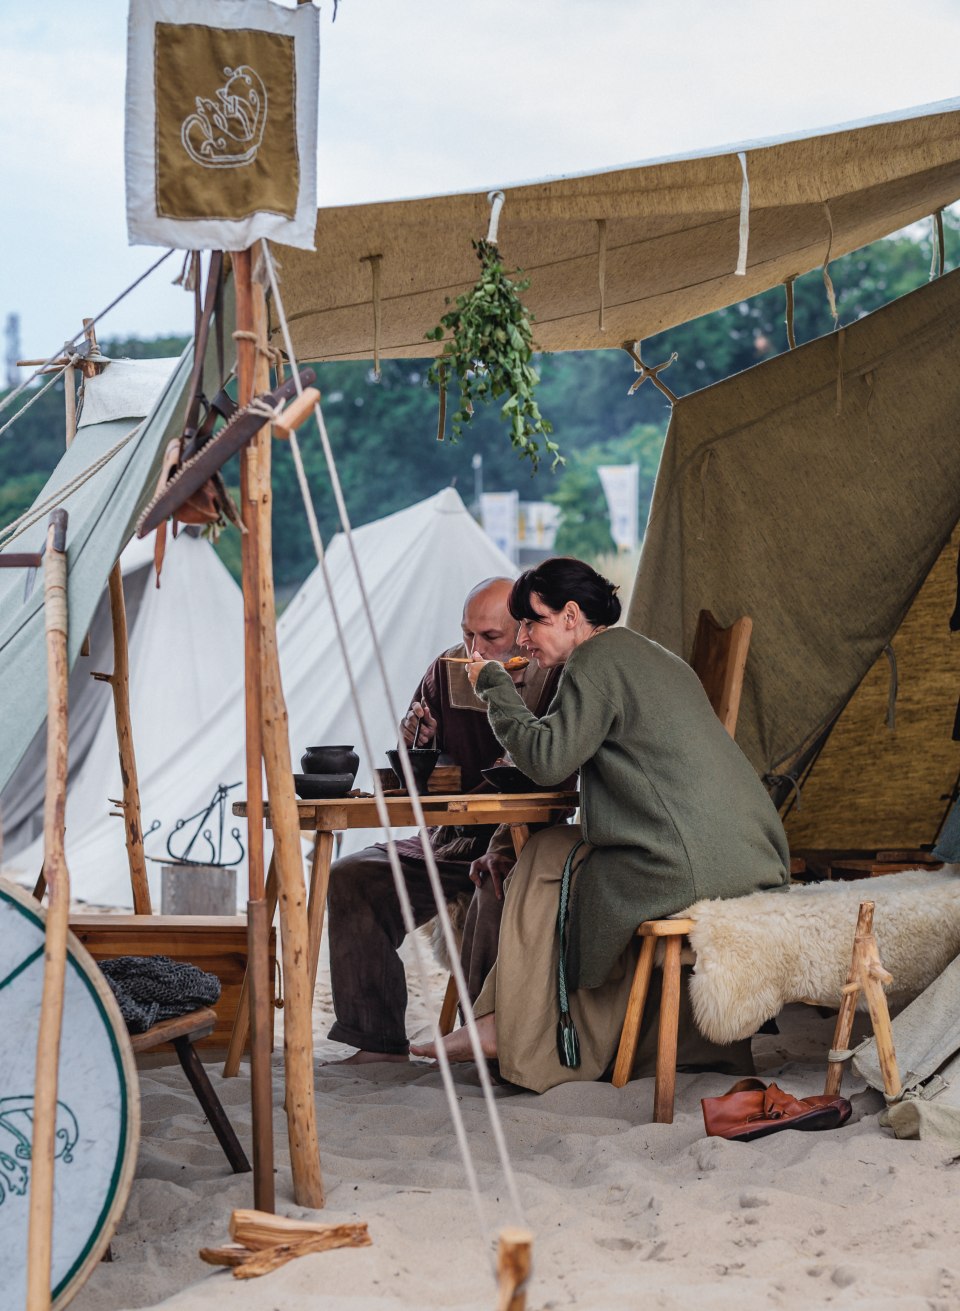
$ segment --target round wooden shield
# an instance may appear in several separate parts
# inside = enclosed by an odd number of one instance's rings
[[[126,1204],[136,1163],[140,1115],[136,1069],[126,1029],[110,989],[84,947],[70,933],[59,1066],[51,1285],[54,1311],[66,1305],[104,1253]],[[45,911],[31,896],[0,878],[0,1267],[3,1271],[3,1306],[24,1307],[26,1299],[26,1262],[36,1050],[44,966]]]

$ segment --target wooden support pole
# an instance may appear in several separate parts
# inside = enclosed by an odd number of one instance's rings
[[[113,696],[122,789],[122,807],[134,910],[138,914],[152,914],[152,908],[144,855],[139,788],[129,698],[129,661],[128,638],[121,566],[118,560],[109,575],[109,586],[114,654],[114,667],[111,675],[93,674],[96,679],[110,683]]]
[[[312,997],[310,990],[307,907],[297,803],[294,788],[287,713],[283,695],[276,636],[276,611],[273,584],[270,514],[269,442],[263,443],[257,470],[258,486],[249,491],[259,502],[259,592],[262,740],[276,858],[282,956],[285,987],[284,1053],[286,1084],[286,1109],[295,1201],[300,1205],[319,1209],[324,1203],[313,1087]],[[234,260],[237,298],[237,327],[240,332],[253,332],[265,350],[267,342],[265,297],[262,286],[252,284],[250,252],[244,252]],[[270,371],[266,356],[257,348],[254,369],[254,388],[267,391]],[[252,353],[255,345],[240,338],[237,353]]]
[[[44,970],[35,1073],[27,1251],[27,1311],[47,1311],[50,1306],[58,1077],[66,966],[70,890],[64,843],[67,772],[68,706],[66,511],[58,510],[52,514],[44,560],[44,590],[47,660],[47,747],[44,810],[44,867],[50,893],[46,922]]]
[[[252,948],[252,934],[248,934],[248,961],[241,987],[236,1014],[222,1073],[223,1078],[235,1077],[239,1071],[239,1063],[246,1045],[251,1023],[254,1019],[250,996],[250,983],[252,970],[249,953]],[[265,897],[255,902],[250,902],[249,906],[264,905],[267,928],[263,943],[268,941],[269,929],[273,922],[277,906],[277,891],[275,861],[271,858],[266,881]],[[269,1013],[265,1019],[269,1022]],[[266,1064],[269,1070],[269,1059]]]
[[[858,954],[857,945],[865,935],[872,933],[874,902],[862,902],[859,909],[849,970],[836,1021],[832,1050],[836,1052],[848,1051],[852,1032],[859,988]],[[843,1062],[838,1060],[829,1061],[824,1090],[826,1096],[835,1096],[839,1094],[843,1075]]]
[[[248,1031],[251,1036],[251,1100],[255,1206],[266,1213],[275,1210],[273,1110],[269,1007],[272,1001],[267,956],[267,939],[276,904],[265,900],[261,709],[260,598],[260,459],[265,445],[269,453],[269,431],[262,430],[242,449],[240,465],[242,518],[246,531],[240,539],[244,622],[246,795],[248,810],[248,956],[244,986],[224,1073],[236,1074]],[[250,252],[245,250],[232,256],[239,303],[243,283],[243,306],[237,305],[237,328],[252,331],[252,311],[249,304]],[[252,342],[237,340],[238,397],[242,406],[254,395],[255,353]]]
[[[884,1086],[885,1095],[890,1099],[898,1097],[902,1089],[895,1052],[887,1000],[882,984],[892,982],[892,977],[882,966],[875,936],[871,933],[858,942],[860,985],[868,1004]]]
[[[76,369],[74,365],[68,365],[64,370],[65,431],[65,444],[69,448],[75,438],[77,429],[76,380]]]
[[[532,1252],[533,1234],[526,1229],[509,1227],[501,1230],[499,1237],[497,1265],[498,1271],[498,1295],[496,1311],[527,1311],[526,1289],[532,1268]]]

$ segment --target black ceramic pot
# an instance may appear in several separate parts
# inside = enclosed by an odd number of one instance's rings
[[[351,783],[356,775],[359,764],[359,758],[352,746],[344,745],[309,746],[301,758],[301,768],[305,774],[320,775],[351,774]]]

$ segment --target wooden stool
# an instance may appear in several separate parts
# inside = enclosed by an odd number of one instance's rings
[[[652,973],[658,940],[664,940],[663,979],[659,1018],[654,1101],[654,1122],[673,1123],[681,980],[681,951],[686,937],[695,925],[691,919],[648,920],[635,931],[643,941],[630,993],[612,1080],[614,1087],[623,1087],[630,1079],[638,1045],[641,1025]]]
[[[147,1052],[167,1043],[172,1044],[202,1109],[222,1148],[234,1173],[250,1172],[251,1167],[226,1113],[194,1048],[194,1043],[212,1033],[217,1021],[216,1012],[210,1008],[203,1008],[194,1012],[158,1023],[142,1033],[129,1035],[134,1054]]]

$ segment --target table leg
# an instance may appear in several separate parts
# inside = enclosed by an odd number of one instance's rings
[[[311,998],[315,992],[326,900],[328,891],[334,841],[334,832],[319,829],[315,834],[315,842],[311,863],[308,894],[308,945],[311,987]]]
[[[510,826],[515,854],[518,858],[530,837],[530,829],[528,824],[514,824]]]
[[[237,1011],[233,1027],[223,1070],[223,1078],[235,1077],[238,1073],[240,1060],[247,1042],[250,1021],[249,961],[241,987]],[[268,926],[272,925],[277,905],[277,878],[275,860],[275,854],[271,853],[265,888]]]

